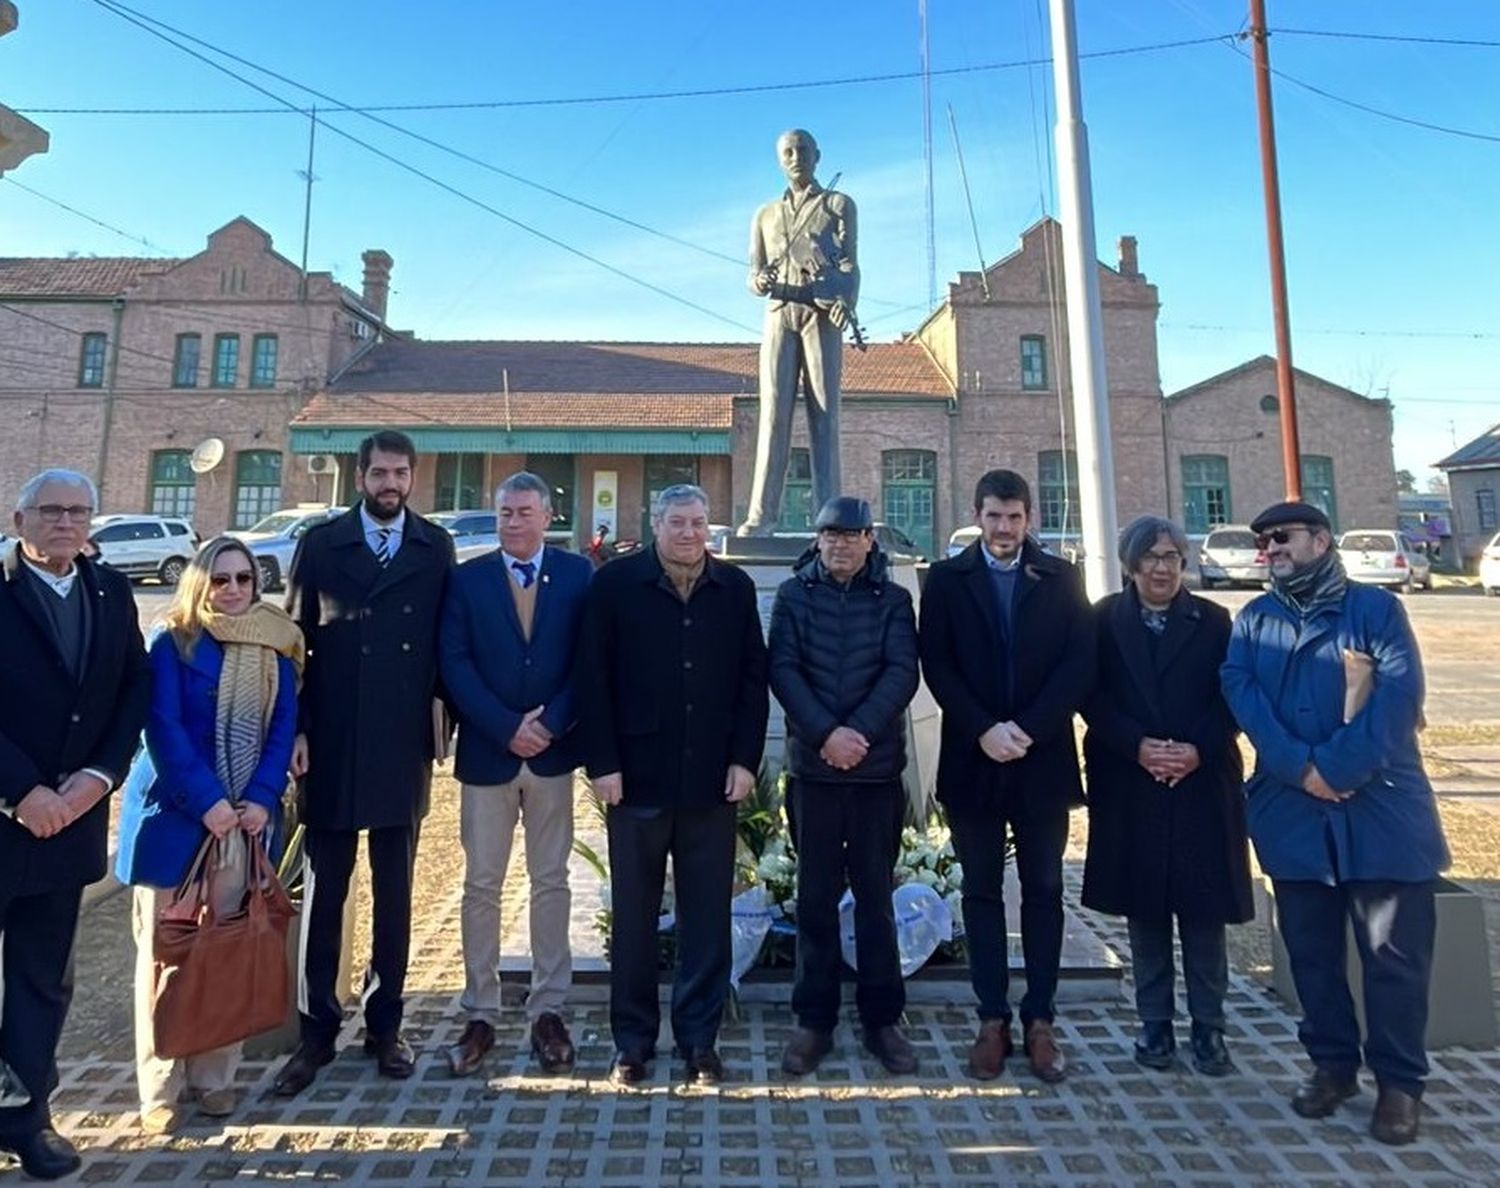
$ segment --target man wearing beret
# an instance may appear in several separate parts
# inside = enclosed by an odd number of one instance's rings
[[[1222,675],[1225,696],[1256,752],[1256,769],[1246,786],[1248,826],[1261,865],[1274,881],[1278,918],[1304,1014],[1299,1033],[1314,1069],[1290,1103],[1303,1118],[1324,1118],[1359,1091],[1358,1069],[1367,1063],[1379,1088],[1370,1131],[1385,1144],[1408,1144],[1418,1135],[1421,1093],[1428,1068],[1424,1044],[1435,925],[1434,880],[1448,862],[1448,851],[1416,741],[1425,693],[1420,655],[1404,610],[1393,593],[1347,582],[1325,513],[1307,503],[1285,502],[1267,509],[1250,525],[1269,560],[1273,589],[1245,606],[1235,623]],[[1346,973],[1346,927],[1350,924],[1361,959],[1367,1032],[1363,1046]]]
[[[857,958],[857,1005],[865,1046],[893,1074],[913,1073],[918,1065],[910,1043],[897,1027],[905,1002],[892,902],[893,874],[904,815],[905,709],[918,688],[917,634],[911,595],[891,578],[888,560],[874,539],[870,505],[863,499],[841,496],[829,500],[818,514],[816,543],[795,562],[793,573],[778,589],[769,632],[770,685],[786,714],[789,777],[787,805],[798,862],[796,980],[791,1001],[799,1026],[784,1051],[782,1068],[794,1076],[811,1072],[829,1052],[840,1005],[839,902],[847,882],[853,893]]]

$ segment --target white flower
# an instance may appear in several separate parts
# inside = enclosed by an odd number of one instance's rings
[[[916,881],[930,887],[936,887],[939,880],[935,872],[929,869],[924,868],[917,871],[914,876]]]
[[[963,877],[963,868],[961,863],[954,861],[949,866],[946,877],[948,882],[955,887],[961,886]]]

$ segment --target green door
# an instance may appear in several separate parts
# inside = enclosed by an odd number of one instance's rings
[[[914,450],[893,450],[884,452],[882,461],[883,479],[883,521],[901,531],[910,538],[924,556],[931,558],[935,556],[936,455],[932,451]]]

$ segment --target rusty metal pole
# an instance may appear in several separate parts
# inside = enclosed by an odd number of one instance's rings
[[[1264,196],[1266,214],[1276,352],[1277,381],[1286,499],[1301,499],[1300,448],[1297,419],[1276,148],[1264,0],[1249,0],[1250,14],[1249,35],[1252,41]]]

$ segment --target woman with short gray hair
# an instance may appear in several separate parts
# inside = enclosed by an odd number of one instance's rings
[[[1225,925],[1253,919],[1237,728],[1220,691],[1219,672],[1230,637],[1230,617],[1222,607],[1183,588],[1189,542],[1179,525],[1162,517],[1142,516],[1126,527],[1118,545],[1128,584],[1099,604],[1097,689],[1085,705],[1089,835],[1082,903],[1095,910],[1127,917],[1138,1013],[1142,1026],[1134,1055],[1145,1067],[1168,1069],[1176,1063],[1173,917],[1181,940],[1194,1065],[1203,1075],[1222,1076],[1234,1070],[1225,1042],[1224,998],[1228,979]]]

